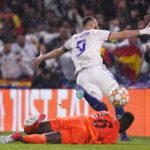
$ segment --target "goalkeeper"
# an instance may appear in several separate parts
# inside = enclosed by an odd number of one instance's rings
[[[115,144],[117,141],[118,137],[118,133],[123,132],[129,128],[132,123],[134,119],[134,117],[130,112],[126,112],[117,120],[111,115],[108,112],[104,111],[100,111],[88,116],[69,117],[59,118],[52,119],[48,121],[40,121],[44,119],[44,118],[43,114],[42,114],[38,116],[33,116],[26,120],[24,130],[27,135],[23,135],[23,137],[19,132],[13,134],[9,136],[1,136],[0,139],[0,143],[8,143],[16,141],[20,141],[25,143],[42,144],[48,143],[50,144],[54,143],[69,144]]]

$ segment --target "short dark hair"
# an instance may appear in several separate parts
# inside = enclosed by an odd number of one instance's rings
[[[130,127],[134,120],[134,115],[133,114],[129,112],[127,112],[123,113],[123,114],[119,120],[120,126],[119,133],[121,133],[125,131]]]
[[[94,17],[90,16],[86,16],[84,19],[83,17],[82,24],[84,26],[90,21],[96,19]]]

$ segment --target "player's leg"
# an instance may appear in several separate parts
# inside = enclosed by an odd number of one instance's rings
[[[95,76],[95,80],[93,80],[95,83],[96,84],[99,86],[105,95],[109,96],[114,89],[119,89],[120,87],[119,85],[112,74],[112,73],[109,72],[104,65],[100,67],[97,67],[93,68],[93,72],[98,72],[96,73],[100,75],[98,76],[91,75],[91,78],[94,78]],[[124,112],[124,108],[122,107],[115,107],[116,118],[117,117],[118,119],[120,115],[121,116]],[[129,139],[126,133],[127,132],[123,132],[122,134],[121,132],[121,140],[127,140]]]
[[[123,106],[117,107],[115,105],[115,113],[117,118],[119,119],[121,115],[122,116],[124,112],[124,110]],[[129,141],[130,140],[129,137],[128,137],[126,132],[124,130],[122,133],[121,131],[120,138],[122,141]],[[120,89],[120,87],[116,88],[119,89]]]
[[[127,112],[123,113],[123,114],[119,119],[120,127],[119,132],[124,132],[125,131],[130,127],[134,120],[134,115],[133,114],[129,112]]]
[[[27,119],[26,118],[25,125],[24,129],[25,133],[30,134],[40,134],[52,132],[57,131],[63,129],[73,128],[77,128],[83,125],[82,119],[80,117],[76,117],[72,118],[73,117],[57,118],[51,119],[47,121],[39,121],[38,117],[36,117],[37,115],[36,116],[32,116]]]
[[[39,124],[38,128],[37,128],[32,132],[34,133],[41,134],[50,132],[54,132],[53,131],[51,128],[49,121],[42,121],[44,122],[39,122]]]
[[[59,131],[61,135],[61,141],[62,139],[61,143],[66,144],[73,143],[82,144],[86,142],[88,137],[89,137],[89,132],[87,130],[87,126],[86,128],[85,122],[83,117],[66,117],[64,118],[57,118],[50,121],[50,125],[54,132],[55,131]]]
[[[22,135],[19,133],[15,133],[11,135],[8,140],[2,143],[9,143],[17,141],[26,143],[37,144],[43,144],[47,143],[52,144],[60,144],[58,143],[65,144],[82,144],[86,143],[89,137],[89,135],[86,129],[81,127],[79,128],[66,129],[57,131],[44,134],[36,134],[26,135]]]
[[[27,134],[40,134],[47,133],[55,131],[62,129],[73,128],[75,128],[81,125],[82,122],[80,122],[80,116],[78,120],[78,117],[72,118],[68,117],[64,118],[57,118],[51,119],[47,121],[41,121],[39,120],[37,115],[33,116],[32,116],[25,120],[24,131]]]
[[[83,93],[83,96],[92,108],[97,111],[104,111],[102,110],[108,111],[107,105],[96,98],[90,94],[88,94],[92,92],[87,92],[81,85],[77,85],[76,89],[77,91],[77,95],[80,99],[82,97],[80,96],[82,93],[80,92],[84,92]],[[90,89],[94,89],[96,88],[92,88]]]
[[[102,101],[103,95],[100,89],[89,80],[89,74],[87,73],[87,69],[86,69],[82,71],[78,74],[77,79],[77,88],[76,86],[77,93],[77,97],[80,99],[84,97],[85,99],[94,110],[99,111],[108,110],[106,104],[105,105]]]
[[[40,115],[35,115],[31,116],[25,120],[24,125],[24,132],[27,134],[32,134],[34,133],[41,134],[45,133],[53,131],[52,130],[50,126],[49,121],[41,121],[45,119],[45,115],[43,114],[38,114]]]
[[[54,132],[53,132],[42,134],[34,134],[21,136],[21,137],[15,140],[20,141],[21,141],[25,143],[40,144],[51,143],[56,144],[57,142],[57,144],[61,143],[61,136],[60,132],[56,131]]]
[[[47,143],[52,143],[73,144],[71,143],[81,144],[85,143],[89,137],[89,133],[87,130],[83,117],[69,117],[65,118],[57,118],[50,121],[49,123],[53,131],[53,132],[42,134],[34,134],[26,135],[22,136],[20,133],[16,133],[10,136],[7,136],[1,140],[1,138],[0,137],[0,141],[3,141],[3,143],[7,143],[15,141],[21,141],[27,143],[36,143],[40,144]]]
[[[25,135],[21,135],[21,133],[19,132],[13,133],[12,135],[6,136],[1,136],[0,139],[0,144],[10,143],[19,141],[20,142],[26,143],[37,144],[53,143],[61,143],[61,136],[60,132],[56,131],[57,132],[52,132],[44,134],[37,134]]]
[[[117,116],[118,120],[122,114],[123,116],[124,111],[123,107],[115,107],[116,118]],[[130,140],[129,137],[128,137],[126,132],[124,131],[119,133],[122,133],[120,135],[121,137],[119,138],[123,141],[127,141]]]

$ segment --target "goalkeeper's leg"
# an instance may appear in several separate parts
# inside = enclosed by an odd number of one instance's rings
[[[41,134],[45,133],[52,132],[52,130],[50,126],[49,121],[42,121],[45,119],[45,115],[43,114],[39,114],[41,115],[36,115],[32,116],[25,120],[24,125],[24,132],[27,134],[32,134],[36,133],[37,134]]]
[[[1,136],[0,139],[0,144],[3,144],[15,142],[17,141],[25,143],[38,144],[53,143],[61,143],[61,136],[59,132],[52,132],[45,134],[37,134],[25,135],[21,135],[21,133],[20,132],[16,132],[16,133],[11,134],[13,135],[5,136]]]
[[[58,143],[67,144],[85,144],[87,141],[89,137],[89,133],[88,133],[86,128],[85,126],[81,126],[81,127],[67,129],[63,129],[53,132],[43,134],[39,134],[23,135],[23,136],[19,133],[15,133],[10,137],[13,139],[13,143],[15,141],[20,141],[26,143],[39,144],[43,144],[47,143],[52,144],[60,144]]]
[[[51,133],[43,134],[38,134],[26,135],[19,137],[21,138],[16,139],[16,141],[21,141],[25,143],[39,144],[52,143],[61,143],[61,136],[59,132],[49,132]]]

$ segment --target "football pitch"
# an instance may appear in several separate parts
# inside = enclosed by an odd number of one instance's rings
[[[72,144],[74,145],[67,144],[69,145],[53,144],[26,144],[18,142],[9,144],[0,144],[0,150],[150,150],[150,137],[131,137],[132,140],[127,142],[124,142],[118,141],[118,143],[113,145],[82,145],[78,145]],[[5,133],[0,133],[0,135],[5,135]],[[7,135],[9,134],[7,133],[6,133]]]

